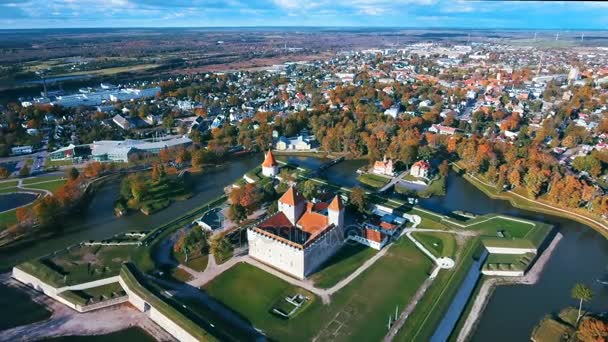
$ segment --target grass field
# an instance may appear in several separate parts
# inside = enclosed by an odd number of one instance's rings
[[[85,305],[95,303],[113,298],[124,296],[126,293],[118,282],[109,284],[87,289],[81,290],[65,291],[60,294],[63,298],[77,305]]]
[[[357,180],[362,183],[370,187],[375,188],[380,188],[386,185],[390,180],[390,179],[380,176],[372,174],[364,174],[357,177]]]
[[[395,338],[396,341],[429,341],[435,330],[451,303],[474,260],[477,250],[480,246],[479,239],[471,239],[463,246],[462,250],[457,259],[457,263],[455,268],[448,270],[442,270],[427,291]]]
[[[128,66],[122,67],[117,67],[109,68],[94,70],[88,70],[78,71],[57,75],[53,75],[53,77],[73,76],[78,75],[98,75],[103,76],[114,75],[119,73],[130,72],[134,72],[146,70],[154,68],[160,66],[156,64],[141,64],[139,65]]]
[[[120,272],[123,262],[132,261],[137,263],[140,268],[145,271],[149,271],[152,267],[152,263],[145,247],[127,246],[85,246],[83,245],[60,251],[50,256],[20,264],[18,267],[23,270],[38,277],[51,285],[59,287],[61,286],[78,284],[117,275]]]
[[[555,342],[563,341],[563,335],[571,336],[575,333],[573,328],[554,319],[548,316],[544,318],[534,329],[531,337],[535,341],[544,342],[548,342],[557,341]]]
[[[377,253],[378,251],[358,243],[351,243],[345,245],[322,266],[321,270],[315,273],[310,279],[314,282],[316,287],[323,288],[330,288],[349,275],[359,267],[367,260]]]
[[[430,251],[437,257],[453,257],[456,249],[456,241],[453,235],[448,233],[428,232],[415,232],[411,234],[420,242]]]
[[[16,209],[15,209],[1,213],[0,214],[0,231],[5,229],[11,226],[16,223],[17,223],[16,213]]]
[[[66,183],[66,180],[53,180],[55,181],[50,181],[39,183],[33,183],[26,186],[23,186],[32,189],[47,190],[51,192],[54,192]]]
[[[62,175],[60,176],[46,176],[36,177],[24,179],[22,180],[22,184],[25,185],[31,184],[44,182],[53,181],[64,179],[65,181],[65,177]]]
[[[385,335],[388,315],[394,312],[396,306],[403,307],[409,301],[428,275],[432,268],[431,261],[415,248],[412,242],[407,239],[402,239],[388,249],[388,253],[347,286],[332,296],[331,305],[324,305],[315,297],[308,307],[296,316],[288,320],[281,319],[268,312],[268,308],[278,296],[292,286],[279,279],[254,267],[245,265],[230,269],[206,286],[208,293],[251,321],[256,327],[261,329],[273,340],[310,340],[316,337],[320,340],[343,341],[347,340],[378,341]]]

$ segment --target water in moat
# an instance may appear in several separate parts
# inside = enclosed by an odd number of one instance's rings
[[[32,193],[16,192],[14,193],[0,194],[0,212],[20,207],[32,202],[37,198],[37,195]]]
[[[472,341],[527,341],[535,324],[547,313],[557,311],[567,306],[576,304],[570,297],[570,290],[576,282],[583,282],[591,286],[594,292],[594,299],[586,305],[589,309],[603,311],[608,307],[608,287],[595,281],[608,273],[608,240],[591,228],[573,221],[526,211],[512,207],[508,202],[490,199],[458,175],[450,174],[448,181],[448,191],[445,197],[420,200],[420,205],[425,208],[444,213],[459,210],[480,214],[491,213],[500,213],[547,222],[555,225],[564,236],[544,270],[538,283],[534,285],[515,285],[498,287],[492,296],[473,336]],[[150,229],[183,213],[220,194],[224,186],[228,185],[261,162],[262,154],[236,159],[196,177],[196,195],[188,201],[174,203],[171,207],[151,216],[136,214],[117,219],[112,213],[113,204],[118,192],[118,181],[101,187],[91,201],[86,212],[66,223],[66,228],[61,233],[38,242],[9,249],[0,249],[0,267],[5,269],[18,262],[54,251],[84,240],[104,238],[123,231]],[[333,183],[348,187],[358,185],[355,170],[367,163],[364,161],[345,161],[326,170],[320,174]],[[303,157],[289,157],[288,161],[313,169],[327,160]]]
[[[155,214],[148,216],[138,213],[132,213],[124,217],[116,217],[113,213],[114,202],[117,198],[119,192],[120,180],[112,180],[99,187],[83,212],[63,222],[62,227],[56,234],[30,242],[17,244],[7,248],[0,248],[0,270],[7,270],[14,265],[29,259],[41,256],[66,247],[86,240],[107,238],[115,234],[128,231],[150,230],[183,214],[218,196],[223,192],[223,188],[241,177],[244,173],[260,164],[263,156],[259,154],[235,158],[218,167],[207,169],[204,173],[191,175],[194,180],[194,196],[188,200],[175,202],[165,209]]]
[[[545,314],[558,311],[565,307],[578,304],[570,297],[570,291],[576,282],[583,282],[590,286],[594,293],[594,299],[585,306],[589,309],[604,312],[608,306],[608,286],[600,284],[597,280],[608,275],[608,240],[592,228],[571,220],[517,209],[505,201],[491,199],[457,174],[449,174],[446,196],[420,200],[420,206],[437,212],[446,213],[458,210],[477,214],[498,213],[546,222],[555,225],[564,236],[544,269],[539,282],[533,285],[520,285],[500,286],[493,292],[471,341],[528,341],[534,327]],[[356,185],[356,176],[353,171],[358,167],[351,161],[328,168],[324,173],[325,177],[334,183],[346,186]]]

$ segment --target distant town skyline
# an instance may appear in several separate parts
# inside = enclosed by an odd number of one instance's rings
[[[5,0],[0,0],[0,25],[5,29],[50,28],[125,27],[211,27],[266,26],[371,27],[435,28],[504,28],[578,30],[595,30],[608,29],[608,3],[596,2],[561,1],[555,2],[521,1],[413,0],[264,0],[254,1],[232,0]]]

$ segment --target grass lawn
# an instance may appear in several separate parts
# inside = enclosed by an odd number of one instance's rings
[[[73,303],[83,305],[91,304],[110,299],[120,297],[126,295],[126,293],[118,282],[113,283],[92,288],[81,290],[66,291],[61,293],[60,296]]]
[[[12,193],[20,191],[20,189],[15,186],[10,186],[6,187],[0,188],[0,194]]]
[[[65,180],[65,178],[62,174],[61,176],[46,176],[34,177],[21,180],[23,185],[38,183],[51,181],[55,181],[63,179]]]
[[[370,174],[364,174],[357,177],[357,180],[362,183],[373,188],[380,188],[386,185],[390,180],[391,179],[387,178],[378,175]]]
[[[428,232],[415,232],[411,235],[420,242],[430,251],[437,257],[453,257],[456,249],[456,241],[453,235],[448,233]]]
[[[18,181],[16,180],[12,180],[10,181],[4,181],[0,183],[0,189],[10,188],[15,187],[18,185]]]
[[[32,183],[26,186],[23,187],[34,189],[47,190],[51,192],[54,192],[66,183],[66,180],[62,180],[60,179],[58,180],[50,181],[39,183]]]
[[[550,317],[546,317],[534,328],[532,335],[532,339],[535,341],[544,341],[548,342],[555,341],[562,341],[565,335],[569,336],[573,336],[574,332],[573,328],[565,324],[561,323],[554,319]]]
[[[47,159],[45,163],[45,166],[48,167],[53,167],[58,166],[56,167],[62,166],[73,165],[73,161],[71,160],[53,160]]]
[[[93,70],[85,70],[72,72],[64,74],[54,75],[52,76],[56,77],[70,76],[79,75],[103,75],[107,76],[127,72],[134,72],[141,71],[153,68],[160,66],[156,64],[139,64],[141,65],[136,65],[120,67],[116,67],[108,68]]]
[[[202,272],[207,268],[208,260],[208,255],[203,255],[192,258],[190,258],[187,263],[184,263],[184,265],[197,271]]]
[[[153,263],[150,259],[146,247],[126,246],[86,246],[82,246],[74,247],[69,250],[62,250],[49,257],[38,259],[20,264],[18,267],[27,272],[35,275],[51,285],[58,286],[73,285],[118,275],[122,266],[123,262],[132,261],[136,263],[142,271],[148,271],[152,268]]]
[[[378,251],[358,243],[348,243],[341,248],[337,253],[322,266],[321,270],[315,273],[311,278],[315,284],[316,287],[323,288],[330,288],[349,275],[359,267],[367,260],[376,254]]]
[[[171,270],[171,277],[175,280],[181,282],[187,282],[193,279],[193,277],[186,271],[182,269],[178,268],[175,268]]]
[[[413,312],[407,319],[405,324],[398,333],[395,339],[397,341],[429,341],[439,323],[450,305],[470,267],[474,260],[473,258],[476,254],[479,247],[479,239],[470,239],[461,250],[462,251],[457,258],[457,263],[455,268],[448,270],[442,270],[415,308]]]
[[[29,296],[25,292],[15,288],[0,284],[0,331],[18,326],[32,323],[44,320],[50,317],[51,313],[44,307],[32,301]]]
[[[506,219],[500,217],[496,217],[485,222],[481,222],[477,224],[470,226],[471,229],[479,230],[486,236],[498,237],[498,231],[503,233],[505,238],[524,238],[529,231],[534,228],[534,224],[529,224]],[[479,221],[486,220],[484,218]]]
[[[1,213],[0,214],[0,231],[5,229],[11,226],[16,223],[17,223],[16,213],[16,209],[15,209]]]
[[[295,288],[279,279],[252,266],[243,265],[230,269],[206,286],[208,293],[230,307],[253,323],[256,327],[262,329],[272,340],[311,340],[316,337],[323,340],[343,341],[347,340],[378,341],[386,334],[386,325],[389,313],[394,313],[395,306],[404,307],[432,270],[431,261],[415,248],[412,242],[407,239],[402,239],[388,249],[388,253],[347,286],[332,296],[330,305],[323,305],[319,298],[314,298],[308,307],[296,316],[288,320],[281,319],[268,312],[269,307],[286,289]]]
[[[448,226],[443,223],[425,217],[421,217],[421,222],[418,226],[418,228],[431,229],[448,229]]]

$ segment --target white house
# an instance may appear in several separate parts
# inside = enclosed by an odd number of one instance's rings
[[[414,163],[410,170],[410,175],[420,178],[428,178],[428,177],[430,170],[430,164],[426,161],[421,160]]]

